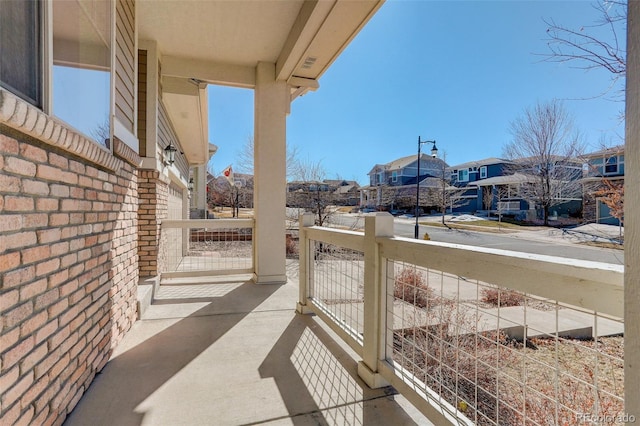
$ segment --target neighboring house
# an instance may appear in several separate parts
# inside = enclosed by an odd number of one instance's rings
[[[604,149],[590,153],[584,155],[585,165],[583,183],[583,218],[587,221],[592,221],[597,223],[601,223],[618,225],[619,221],[616,217],[612,216],[610,209],[603,201],[602,196],[598,196],[598,190],[602,195],[602,191],[613,190],[615,191],[624,185],[625,168],[624,147],[623,145],[613,147]]]
[[[418,155],[413,155],[400,158],[385,164],[377,164],[369,172],[370,185],[360,188],[360,207],[380,210],[401,208],[406,209],[415,208],[416,196],[416,188],[418,169]],[[430,188],[434,190],[441,187],[440,181],[444,178],[448,181],[448,176],[446,172],[448,166],[444,161],[426,154],[421,154],[420,163],[420,184],[421,192]],[[430,203],[425,199],[424,204],[421,200],[421,206],[432,208],[434,204]]]
[[[125,0],[103,1],[32,1],[0,1],[0,208],[2,340],[0,345],[2,401],[0,411],[1,424],[62,424],[138,318],[139,294],[150,294],[170,261],[170,245],[180,247],[185,233],[164,224],[188,217],[190,178],[194,178],[194,209],[202,208],[206,164],[211,155],[207,85],[214,84],[254,90],[255,219],[252,223],[253,281],[257,284],[286,282],[285,223],[282,216],[286,198],[286,120],[296,97],[319,88],[318,80],[381,6],[383,1],[200,1],[194,2]]]
[[[481,160],[472,161],[452,166],[448,170],[452,185],[459,188],[466,188],[466,190],[460,194],[460,198],[464,199],[464,202],[459,202],[457,207],[453,209],[454,212],[463,213],[473,213],[484,210],[490,210],[494,202],[489,202],[485,190],[479,188],[477,182],[497,177],[505,176],[513,163],[509,160],[492,157]]]
[[[348,206],[358,206],[360,186],[356,181],[350,180],[327,180],[322,181],[330,185],[333,191],[337,205]]]
[[[300,203],[304,204],[296,194],[305,194],[318,192],[323,194],[323,198],[331,204],[344,206],[357,205],[359,198],[359,185],[356,181],[338,180],[325,179],[321,181],[292,181],[287,184],[288,200],[289,207],[304,207]]]

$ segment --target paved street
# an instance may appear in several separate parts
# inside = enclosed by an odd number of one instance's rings
[[[432,226],[420,225],[420,232],[421,237],[427,231],[432,241],[460,244],[499,249],[594,261],[616,264],[624,264],[624,252],[619,250],[600,248],[577,244],[559,230],[541,230],[518,232],[499,235],[485,232],[440,228]],[[332,218],[334,224],[351,228],[363,227],[365,218],[349,214],[339,214]],[[413,238],[415,222],[409,219],[395,218],[394,223],[395,234],[399,236]],[[432,219],[425,217],[420,219],[421,223]]]

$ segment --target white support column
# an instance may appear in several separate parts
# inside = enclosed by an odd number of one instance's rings
[[[364,259],[365,263],[364,280],[364,328],[363,361],[358,362],[358,374],[370,388],[378,388],[390,385],[378,372],[378,361],[381,351],[381,345],[386,345],[386,341],[383,337],[386,326],[386,312],[382,312],[381,308],[384,304],[381,299],[386,296],[386,274],[382,275],[385,268],[382,264],[376,237],[393,237],[393,216],[386,212],[367,214],[365,218],[365,248]]]
[[[640,265],[638,261],[640,254],[640,184],[640,1],[628,1],[626,99],[625,184],[625,254],[624,298],[625,302],[624,324],[625,402],[625,413],[640,420]]]
[[[307,235],[306,227],[314,226],[315,218],[314,213],[308,213],[308,212],[299,216],[299,300],[297,304],[296,311],[301,314],[308,314],[313,312],[307,308],[306,302],[309,296],[311,283],[310,274],[312,271],[310,267],[311,258],[311,254],[309,242]]]
[[[289,95],[286,81],[275,81],[275,64],[260,62],[256,68],[256,83],[254,101],[255,114],[254,137],[254,210],[255,218],[254,245],[254,281],[259,284],[266,283],[286,283],[285,247],[286,167],[286,116],[289,111]]]

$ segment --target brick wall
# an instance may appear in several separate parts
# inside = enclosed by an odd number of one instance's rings
[[[28,136],[4,125],[0,125],[0,333],[0,416],[2,424],[61,424],[108,359],[112,350],[136,318],[136,290],[138,279],[138,221],[137,172],[131,161],[137,156],[116,140],[114,145],[116,156],[105,152],[90,141],[63,129],[53,122],[47,120],[38,128],[43,114],[36,112],[32,133],[41,132],[38,138]]]
[[[140,170],[138,187],[140,202],[138,220],[139,233],[138,240],[138,248],[140,277],[151,277],[156,276],[161,272],[159,266],[165,264],[167,257],[166,249],[167,244],[162,243],[162,235],[160,227],[161,221],[168,217],[168,205],[169,187],[168,183],[159,172],[152,170]]]

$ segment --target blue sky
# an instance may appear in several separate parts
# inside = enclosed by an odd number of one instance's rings
[[[576,126],[595,150],[603,137],[619,144],[625,128],[618,118],[624,104],[600,98],[590,99],[609,87],[610,76],[603,70],[584,71],[565,64],[545,62],[534,53],[546,53],[546,25],[541,18],[553,18],[556,22],[575,27],[592,24],[599,16],[588,1],[412,1],[388,0],[320,80],[320,89],[294,100],[287,123],[287,144],[297,147],[302,160],[321,161],[328,178],[356,179],[362,184],[368,183],[367,172],[377,163],[385,163],[417,152],[417,138],[436,140],[441,154],[446,152],[446,160],[450,165],[502,155],[502,147],[511,140],[508,124],[520,115],[524,108],[555,98],[563,100],[566,108],[574,117]],[[253,91],[210,86],[210,140],[220,147],[210,163],[210,169],[219,174],[227,165],[236,163],[239,151],[253,132]]]

